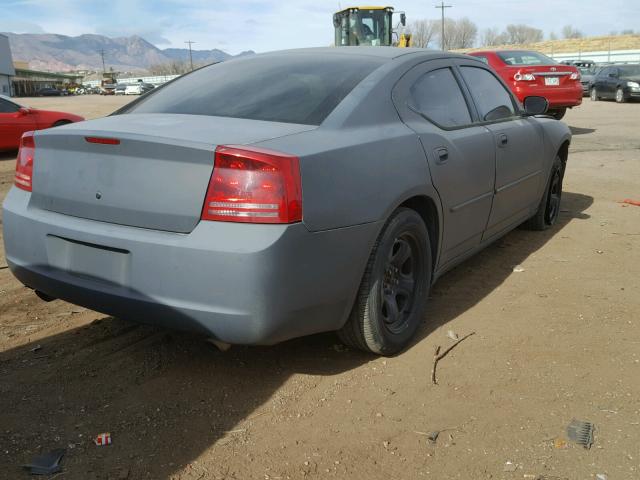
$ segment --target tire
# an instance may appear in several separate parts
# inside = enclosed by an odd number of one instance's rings
[[[550,115],[557,120],[561,120],[565,115],[567,110],[566,108],[561,108],[557,109],[554,109],[549,111],[549,115]]]
[[[624,103],[626,102],[626,98],[624,94],[624,90],[620,87],[617,88],[616,93],[615,99],[617,103]]]
[[[596,87],[595,86],[591,88],[590,93],[590,100],[593,101],[598,101],[599,99],[599,97],[597,93]]]
[[[562,184],[564,173],[564,166],[562,160],[557,155],[551,169],[548,183],[538,208],[534,216],[527,220],[523,225],[526,229],[538,231],[546,230],[555,224],[559,215],[562,192]]]
[[[339,337],[345,344],[364,351],[386,356],[395,354],[406,348],[421,323],[431,282],[432,258],[428,231],[422,218],[416,211],[406,208],[398,208],[388,220],[382,230],[371,252],[352,311],[346,323],[338,332]]]

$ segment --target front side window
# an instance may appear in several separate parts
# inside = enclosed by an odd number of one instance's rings
[[[410,99],[409,104],[412,109],[438,125],[449,128],[467,125],[471,123],[471,117],[465,100],[457,81],[449,68],[443,68],[426,73],[410,88]]]
[[[261,56],[222,62],[190,73],[156,90],[118,111],[117,113],[167,113],[216,116],[301,124],[319,125],[351,91],[363,79],[386,61],[380,58],[371,56],[286,54]]]
[[[632,77],[640,76],[640,65],[628,65],[624,66],[620,66],[619,68],[620,76],[625,77],[629,77],[634,76]]]
[[[481,118],[485,121],[494,121],[511,117],[515,114],[515,110],[512,97],[503,85],[499,82],[495,76],[488,71],[482,68],[463,66],[461,70],[463,77],[473,96]]]

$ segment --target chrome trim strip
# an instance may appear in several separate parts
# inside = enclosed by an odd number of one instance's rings
[[[543,170],[538,170],[536,171],[531,173],[514,181],[504,185],[496,190],[495,193],[498,194],[519,184],[520,183],[540,174]]]
[[[493,195],[495,191],[490,191],[473,198],[472,198],[452,207],[450,207],[450,212],[454,213],[476,202]]]

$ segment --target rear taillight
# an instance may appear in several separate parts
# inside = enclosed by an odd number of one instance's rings
[[[580,80],[581,76],[579,72],[572,72],[570,76],[570,80]]]
[[[35,152],[34,131],[24,132],[21,139],[16,165],[15,178],[14,182],[17,187],[26,191],[32,192],[32,186],[33,164]]]
[[[201,218],[205,220],[256,223],[290,223],[302,221],[302,192],[298,157],[260,148],[220,146],[216,149],[213,171],[206,196]]]
[[[535,81],[535,77],[533,74],[529,73],[525,73],[517,72],[514,76],[514,80],[517,81]]]

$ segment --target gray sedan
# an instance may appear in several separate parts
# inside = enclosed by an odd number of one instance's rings
[[[416,49],[345,47],[277,52],[229,61],[197,70],[140,98],[108,117],[24,135],[17,163],[15,182],[4,203],[3,226],[7,261],[14,276],[45,299],[59,298],[116,316],[198,332],[231,344],[268,344],[322,331],[338,331],[343,341],[358,348],[388,356],[406,348],[422,320],[430,287],[440,275],[523,222],[533,230],[551,227],[558,215],[570,137],[568,126],[543,116],[547,101],[531,96],[522,108],[501,80],[481,61],[467,56]]]

